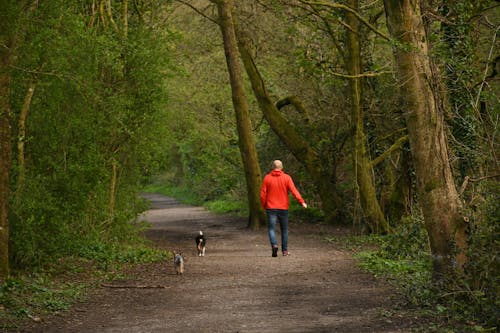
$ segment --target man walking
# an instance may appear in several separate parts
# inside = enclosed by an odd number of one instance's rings
[[[260,196],[262,206],[266,209],[269,239],[272,247],[272,257],[277,257],[278,247],[275,230],[277,221],[280,223],[281,238],[281,245],[283,257],[289,255],[288,248],[288,223],[289,195],[290,191],[295,199],[306,209],[307,205],[296,188],[291,177],[287,174],[283,172],[283,164],[279,159],[272,162],[272,171],[265,176],[261,187]]]

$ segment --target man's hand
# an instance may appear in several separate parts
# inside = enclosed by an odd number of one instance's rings
[[[304,203],[306,202],[302,203],[303,208],[307,208],[308,207],[306,203]]]

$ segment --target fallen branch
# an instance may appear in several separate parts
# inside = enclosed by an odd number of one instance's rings
[[[117,285],[105,284],[101,284],[102,287],[111,288],[126,289],[124,288],[133,289],[165,289],[169,288],[169,286],[159,285]]]

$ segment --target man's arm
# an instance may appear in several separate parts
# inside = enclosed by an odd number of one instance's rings
[[[301,207],[307,208],[307,205],[299,192],[295,186],[293,181],[291,177],[289,179],[289,189],[292,194],[297,201],[299,203],[303,206]]]

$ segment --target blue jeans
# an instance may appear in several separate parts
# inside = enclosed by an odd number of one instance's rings
[[[288,210],[276,209],[267,209],[266,211],[268,223],[268,229],[269,239],[272,247],[279,247],[276,238],[276,234],[275,230],[276,224],[278,221],[280,225],[281,237],[281,245],[282,251],[288,251]]]

